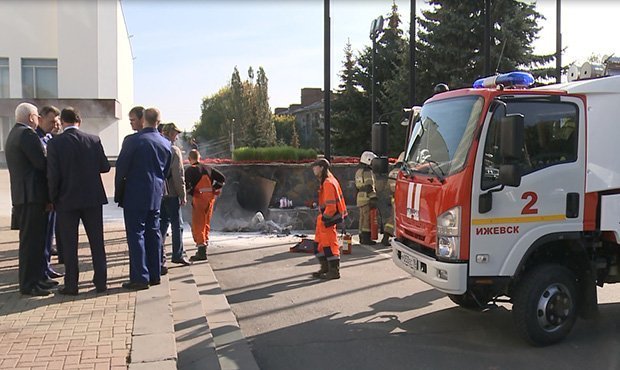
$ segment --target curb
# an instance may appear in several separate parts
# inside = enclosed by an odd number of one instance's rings
[[[177,358],[177,350],[175,340],[169,282],[168,276],[163,276],[160,285],[153,286],[146,290],[136,292],[136,300],[129,369],[135,369],[144,368],[140,365],[151,367],[154,366],[158,369],[171,368],[176,368]]]

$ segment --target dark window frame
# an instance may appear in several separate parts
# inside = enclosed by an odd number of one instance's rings
[[[553,166],[576,162],[578,158],[579,129],[580,125],[578,105],[573,102],[563,101],[558,99],[546,100],[524,99],[512,99],[504,101],[507,114],[520,113],[524,115],[526,126],[523,153],[523,161],[521,165],[521,175],[525,176]],[[499,110],[495,109],[492,114],[484,143],[483,159],[481,178],[481,187],[483,191],[499,185],[497,178],[499,166],[503,161],[499,156],[497,146],[490,148],[490,144],[496,144],[500,141],[497,132],[497,125],[500,121],[497,115]],[[554,105],[566,109],[541,109],[543,104]],[[529,106],[537,105],[536,109],[516,109],[520,106]]]

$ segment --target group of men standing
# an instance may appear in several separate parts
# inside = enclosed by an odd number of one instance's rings
[[[77,295],[79,288],[78,247],[78,227],[81,219],[89,241],[94,271],[93,283],[97,292],[105,292],[107,288],[107,266],[103,232],[103,205],[108,202],[100,174],[110,171],[110,165],[99,137],[79,130],[82,120],[78,111],[70,107],[61,110],[49,105],[40,109],[29,103],[21,103],[16,107],[15,116],[16,123],[8,135],[5,150],[10,179],[13,209],[11,227],[19,230],[19,290],[24,295],[45,296],[59,283],[53,280],[64,275],[51,268],[50,259],[55,232],[59,261],[65,265],[64,285],[58,289],[58,294]],[[172,241],[172,263],[190,265],[192,261],[206,260],[210,217],[213,210],[213,203],[224,182],[223,175],[211,168],[200,164],[198,150],[191,150],[189,168],[184,171],[181,151],[174,143],[181,130],[173,123],[161,125],[159,109],[135,107],[129,113],[130,123],[136,132],[125,138],[117,161],[115,181],[115,200],[123,208],[130,263],[130,278],[122,286],[127,289],[140,290],[160,283],[161,276],[167,272],[164,245],[167,230],[171,225]],[[193,209],[198,221],[192,223],[192,231],[198,246],[198,253],[187,260],[183,247],[181,207],[186,203],[186,188],[194,196]],[[190,181],[185,181],[186,171]]]
[[[99,137],[80,131],[81,118],[75,109],[68,107],[59,112],[55,107],[43,107],[40,112],[32,103],[20,103],[15,110],[15,124],[8,135],[5,148],[6,159],[10,175],[11,193],[13,206],[12,227],[19,229],[19,290],[24,295],[44,296],[50,294],[49,290],[58,283],[49,278],[62,275],[49,268],[49,259],[53,230],[55,229],[60,254],[65,265],[65,285],[57,291],[61,294],[76,295],[78,291],[78,230],[79,220],[83,222],[89,241],[93,258],[94,282],[97,292],[107,290],[106,259],[103,238],[102,206],[107,200],[100,174],[111,170]],[[49,114],[55,122],[58,116],[63,132],[59,134],[57,124],[40,127],[41,137],[37,134],[41,118]]]

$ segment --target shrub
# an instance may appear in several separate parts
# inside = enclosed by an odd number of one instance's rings
[[[313,149],[305,149],[295,148],[288,146],[278,146],[274,147],[264,147],[258,148],[244,147],[235,149],[233,153],[233,161],[288,161],[311,160],[316,158],[318,153]]]

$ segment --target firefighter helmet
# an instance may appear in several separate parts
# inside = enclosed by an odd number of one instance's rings
[[[373,152],[369,151],[366,151],[362,153],[362,154],[359,161],[361,164],[370,165],[371,165],[373,159],[377,158],[377,157]]]

